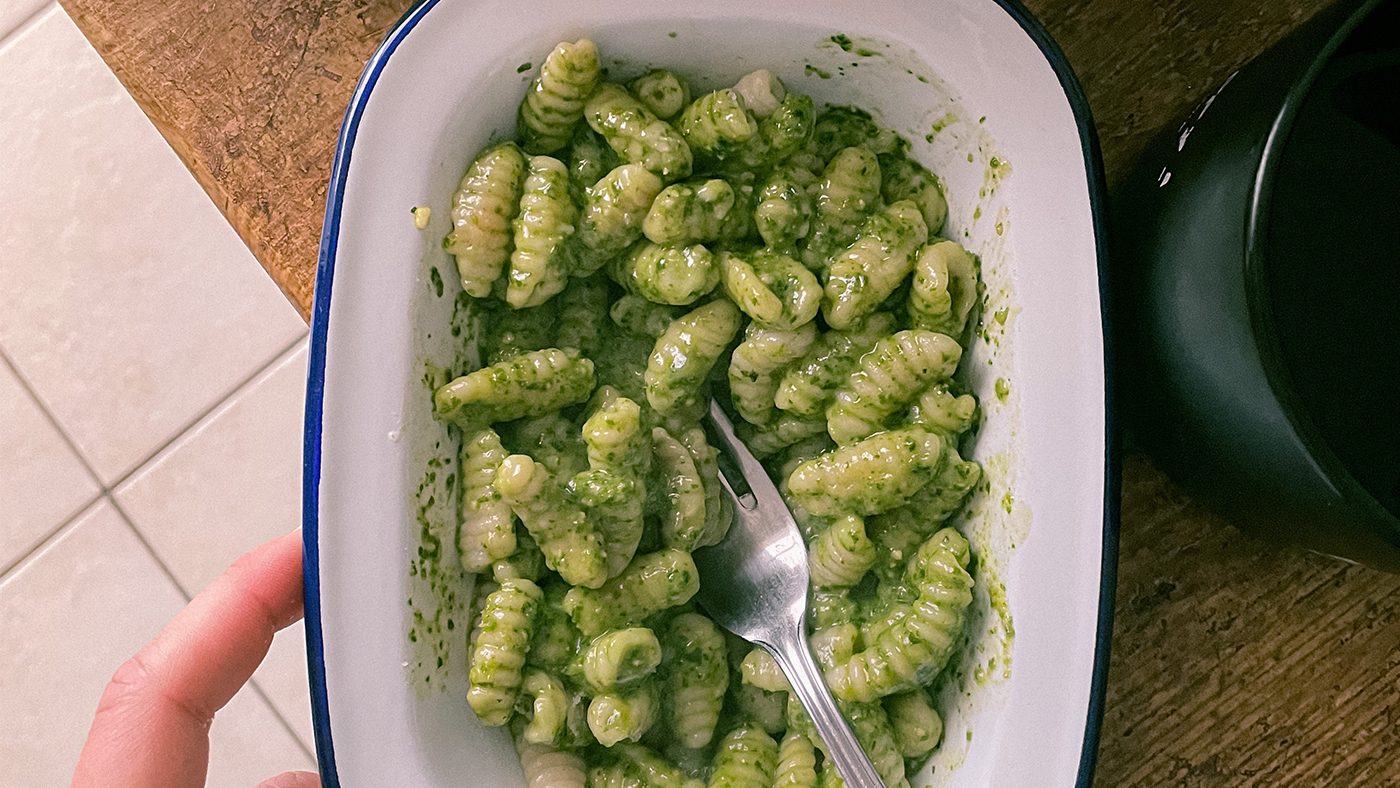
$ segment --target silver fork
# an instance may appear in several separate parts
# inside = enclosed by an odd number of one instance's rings
[[[694,551],[693,557],[702,578],[697,600],[719,625],[767,650],[774,658],[810,717],[844,783],[851,788],[884,788],[879,775],[840,712],[808,647],[805,629],[809,569],[806,549],[793,517],[763,467],[734,434],[732,422],[716,402],[711,401],[710,420],[719,438],[721,482],[735,503],[735,523],[721,543]]]

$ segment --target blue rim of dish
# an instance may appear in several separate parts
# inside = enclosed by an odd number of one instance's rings
[[[339,788],[331,734],[322,637],[319,573],[318,513],[326,341],[342,204],[354,141],[370,95],[391,55],[439,0],[418,0],[399,20],[367,62],[347,108],[338,139],[328,191],[313,302],[304,438],[303,497],[303,565],[308,672],[312,702],[313,729],[320,775],[323,788]],[[1106,189],[1099,143],[1086,96],[1062,50],[1041,24],[1019,0],[994,0],[1034,41],[1056,74],[1074,115],[1082,146],[1096,247],[1105,374],[1105,430],[1104,511],[1096,645],[1085,731],[1075,788],[1090,788],[1093,782],[1104,704],[1114,612],[1119,534],[1121,470],[1114,404],[1105,217]]]

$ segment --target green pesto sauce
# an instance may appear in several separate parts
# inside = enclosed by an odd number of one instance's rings
[[[517,69],[517,73],[523,73],[531,70],[533,66],[532,62],[527,61],[521,64]]]
[[[430,285],[436,296],[441,297],[444,291],[444,283],[438,267],[433,267],[430,272]]]

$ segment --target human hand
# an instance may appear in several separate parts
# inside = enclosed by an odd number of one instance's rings
[[[249,679],[266,654],[276,632],[300,619],[303,613],[301,537],[300,529],[264,544],[244,555],[186,606],[152,641],[116,671],[101,699],[72,782],[72,788],[199,788],[205,785],[209,753],[208,731],[215,715]],[[319,776],[310,772],[287,772],[263,782],[259,788],[319,788]]]

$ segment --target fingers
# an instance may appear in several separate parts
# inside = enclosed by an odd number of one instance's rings
[[[314,772],[297,771],[283,773],[260,783],[256,788],[320,788],[319,776]]]
[[[301,534],[299,530],[264,544],[243,556],[203,591],[145,647],[117,670],[103,695],[73,781],[74,788],[97,786],[196,788],[204,785],[208,756],[208,730],[214,716],[246,682],[266,654],[275,632],[299,619],[302,613]]]

